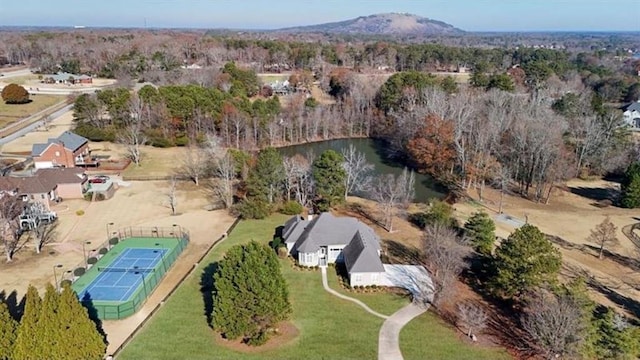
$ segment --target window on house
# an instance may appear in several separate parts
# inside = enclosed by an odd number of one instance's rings
[[[362,280],[362,274],[354,274],[354,281],[355,283],[359,283],[362,282],[363,278]]]
[[[33,194],[30,196],[32,200],[36,198],[35,197]]]
[[[55,154],[56,157],[59,157],[60,156],[60,152],[58,151],[56,151]]]
[[[378,273],[375,273],[371,274],[371,280],[373,283],[377,283],[379,279],[379,275]]]
[[[41,194],[41,199],[45,199],[45,195],[43,194]]]

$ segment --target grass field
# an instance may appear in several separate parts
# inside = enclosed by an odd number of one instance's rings
[[[260,74],[259,73],[258,78],[262,83],[263,84],[270,84],[276,81],[282,82],[289,79],[290,75],[291,74]]]
[[[181,166],[180,158],[184,155],[185,149],[181,147],[165,148],[155,148],[151,146],[143,146],[140,166],[137,166],[133,163],[130,164],[124,172],[124,176],[165,176],[173,174],[177,168]],[[125,152],[125,149],[120,149],[119,154],[115,157],[122,157]],[[117,148],[117,144],[112,144],[110,148]]]
[[[29,98],[33,101],[27,104],[6,104],[2,101],[0,101],[0,129],[8,125],[45,109],[65,100],[65,96],[53,95],[41,95],[32,96]]]
[[[30,74],[26,75],[20,76],[15,76],[10,78],[4,79],[5,83],[14,83],[20,85],[24,85],[29,82],[30,83],[38,79],[38,76],[34,74]],[[3,80],[3,79],[0,78],[0,80]]]
[[[205,321],[204,306],[200,289],[200,277],[207,265],[220,259],[231,246],[253,240],[267,243],[271,238],[275,227],[282,224],[286,217],[277,214],[264,221],[242,221],[229,236],[200,264],[193,277],[188,278],[117,358],[118,360],[137,359],[174,359],[178,358],[201,359],[377,359],[377,336],[383,320],[369,314],[356,305],[333,296],[323,290],[319,271],[295,271],[288,260],[281,260],[283,273],[289,286],[290,298],[293,308],[292,321],[301,333],[295,340],[276,349],[248,354],[234,351],[217,344],[213,332]],[[479,349],[459,341],[453,330],[444,325],[433,315],[427,314],[413,321],[408,329],[403,331],[401,345],[406,359],[436,358],[441,359],[507,359],[503,352]],[[355,294],[359,298],[375,309],[390,314],[404,304],[406,300],[395,295],[381,293],[377,294]],[[337,287],[337,281],[333,275],[331,286]]]

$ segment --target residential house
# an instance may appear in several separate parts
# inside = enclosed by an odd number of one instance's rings
[[[55,169],[38,169],[33,176],[24,177],[8,176],[0,177],[0,192],[7,192],[12,194],[21,196],[23,201],[31,203],[40,203],[45,210],[50,210],[52,205],[64,198],[69,199],[78,198],[82,198],[87,188],[88,184],[87,178],[82,169],[78,168],[59,168]]]
[[[282,234],[283,239],[291,255],[298,260],[299,264],[305,266],[325,266],[332,263],[344,263],[352,286],[380,285],[383,281],[385,269],[380,259],[380,240],[375,231],[365,224],[354,218],[348,217],[337,217],[327,211],[314,218],[305,219],[300,216],[294,216],[285,223]]]
[[[623,108],[623,118],[626,124],[628,124],[631,128],[635,129],[640,130],[640,100],[637,101],[628,105]]]
[[[42,205],[45,210],[50,210],[51,203],[56,200],[55,187],[57,186],[48,182],[43,182],[39,179],[35,177],[17,177],[7,176],[5,177],[0,177],[0,191],[20,196],[25,203],[38,203]]]
[[[42,82],[48,84],[70,84],[68,85],[77,84],[92,84],[92,76],[73,74],[65,72],[58,72],[57,74],[49,75],[44,76]]]
[[[48,139],[48,143],[38,143],[32,145],[32,155],[36,169],[59,167],[97,166],[97,162],[91,157],[87,139],[70,131],[66,131],[54,139]]]
[[[47,182],[56,184],[55,192],[56,200],[63,199],[82,199],[89,186],[88,178],[82,168],[51,168],[47,169],[40,169],[35,172],[34,176],[42,182]]]

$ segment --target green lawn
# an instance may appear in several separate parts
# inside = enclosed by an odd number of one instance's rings
[[[119,356],[117,360],[136,359],[174,359],[178,358],[197,359],[377,359],[377,339],[382,320],[367,313],[357,305],[340,299],[325,292],[322,287],[320,273],[316,271],[300,271],[292,269],[289,260],[282,260],[283,273],[289,285],[290,297],[293,308],[292,321],[300,332],[299,337],[291,343],[274,350],[248,354],[232,351],[216,344],[212,331],[205,322],[204,305],[200,290],[200,271],[196,271],[197,276],[187,279]],[[402,348],[406,359],[424,359],[426,354],[446,354],[446,357],[432,357],[443,359],[490,359],[503,358],[502,353],[480,350],[459,341],[453,331],[442,325],[435,316],[427,315],[412,322],[410,327],[402,333]],[[271,238],[275,227],[283,223],[288,217],[277,215],[262,221],[243,221],[235,229],[198,267],[202,271],[208,264],[221,258],[226,250],[234,245],[252,240],[268,242]],[[401,307],[407,301],[395,295],[383,294],[356,294],[356,296],[378,311],[389,314]],[[331,287],[338,288],[337,281],[333,275]]]

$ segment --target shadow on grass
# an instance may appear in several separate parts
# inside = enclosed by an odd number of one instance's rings
[[[16,321],[20,322],[21,319],[24,312],[24,308],[26,299],[27,298],[23,296],[21,300],[18,301],[18,296],[16,290],[14,290],[7,295],[4,290],[0,292],[0,301],[6,304],[8,308],[10,314]]]
[[[616,202],[619,196],[619,191],[613,188],[601,188],[579,187],[568,187],[570,192],[579,196],[583,197],[599,202],[609,200],[612,204],[616,204]]]
[[[387,255],[388,260],[392,263],[409,264],[418,264],[422,263],[422,259],[420,253],[418,249],[414,247],[409,247],[399,242],[392,240],[384,240],[384,244],[386,245]]]
[[[588,285],[595,290],[599,292],[605,296],[611,301],[633,314],[636,318],[640,318],[640,302],[629,297],[623,295],[617,292],[613,289],[600,283],[600,282],[592,278],[588,280]]]
[[[107,335],[104,331],[102,326],[102,322],[98,315],[98,312],[94,305],[89,293],[85,293],[83,297],[80,302],[87,309],[89,318],[94,322],[97,330],[102,337],[105,344],[108,344]]]
[[[617,253],[613,253],[605,248],[603,251],[603,259],[609,259],[621,265],[640,272],[640,259],[635,259],[621,255]],[[586,252],[590,253],[597,257],[600,250],[598,246],[588,245],[584,245]]]
[[[206,266],[203,271],[201,276],[200,287],[201,292],[204,305],[204,313],[206,317],[207,323],[212,328],[213,301],[214,284],[214,280],[213,276],[217,271],[219,266],[218,262],[213,262]]]

